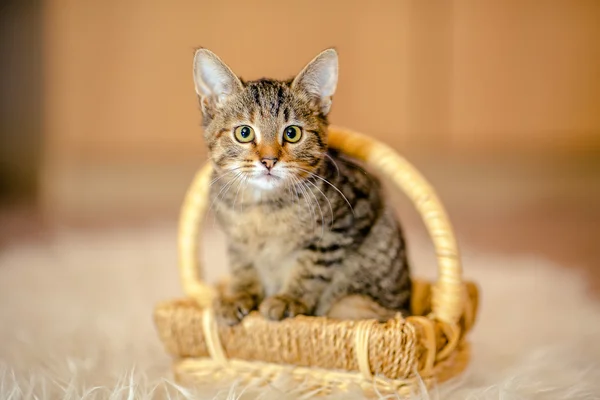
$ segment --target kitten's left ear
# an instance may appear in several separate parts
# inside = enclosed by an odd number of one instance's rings
[[[331,105],[332,97],[336,89],[338,77],[338,56],[335,49],[331,48],[322,52],[306,65],[302,71],[297,75],[292,84],[292,89],[301,90],[305,92],[315,100],[321,112],[325,115],[329,112]]]

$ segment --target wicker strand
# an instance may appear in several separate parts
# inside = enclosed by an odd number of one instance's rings
[[[442,324],[441,328],[448,341],[448,342],[443,348],[439,350],[436,356],[436,360],[442,360],[450,356],[457,346],[461,337],[461,331],[458,325],[452,325]]]
[[[371,330],[376,321],[374,320],[365,320],[363,321],[359,321],[355,327],[355,338],[354,349],[359,369],[359,370],[366,379],[372,379],[373,377],[369,361],[369,342]]]
[[[202,326],[208,352],[211,358],[220,364],[224,365],[227,364],[227,359],[219,335],[216,321],[212,307],[206,307],[202,312]]]
[[[207,203],[206,199],[210,184],[210,177],[212,173],[212,168],[210,164],[206,164],[195,176],[192,183],[187,192],[182,206],[179,223],[178,245],[179,257],[179,267],[182,285],[185,293],[192,298],[202,307],[210,305],[214,294],[213,288],[204,283],[202,279],[202,269],[199,263],[199,253],[198,242],[203,218]]]
[[[436,357],[436,350],[437,346],[435,329],[430,319],[422,316],[412,316],[408,318],[411,327],[417,325],[422,329],[423,334],[421,336],[422,343],[421,344],[427,351],[424,361],[424,365],[420,368],[420,373],[426,376],[430,376],[435,365]],[[413,348],[416,346],[407,346]]]

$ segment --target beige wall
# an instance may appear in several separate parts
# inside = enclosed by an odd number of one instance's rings
[[[81,214],[101,206],[112,207],[136,203],[141,198],[172,204],[190,178],[188,172],[205,159],[199,124],[200,120],[192,84],[191,63],[194,46],[204,46],[216,52],[239,74],[246,78],[268,76],[283,78],[292,75],[321,49],[333,45],[340,51],[340,82],[331,118],[332,122],[371,134],[411,156],[498,157],[517,153],[552,157],[558,152],[575,153],[600,147],[600,2],[596,1],[365,1],[155,1],[115,0],[107,1],[47,0],[45,7],[45,135],[44,204],[54,212],[80,210]],[[159,177],[166,183],[156,188]]]

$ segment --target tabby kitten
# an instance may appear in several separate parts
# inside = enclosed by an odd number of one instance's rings
[[[411,285],[403,235],[392,211],[385,206],[379,182],[354,163],[328,148],[328,116],[338,77],[338,56],[334,49],[325,50],[316,57],[293,79],[282,81],[267,79],[245,81],[237,77],[221,59],[207,49],[198,49],[194,58],[194,80],[202,111],[204,132],[214,169],[210,193],[212,208],[220,225],[226,233],[231,272],[231,280],[215,302],[216,314],[223,323],[234,325],[256,308],[268,319],[278,320],[302,314],[345,319],[375,318],[383,321],[399,312],[406,314],[409,308]]]

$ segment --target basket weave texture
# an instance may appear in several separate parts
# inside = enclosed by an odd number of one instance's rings
[[[438,280],[434,283],[414,279],[411,316],[407,318],[400,317],[381,323],[372,320],[354,321],[340,321],[319,317],[300,316],[279,322],[268,321],[255,312],[244,318],[241,324],[232,327],[217,325],[211,306],[216,290],[202,281],[202,270],[199,264],[199,239],[202,219],[206,210],[210,176],[212,172],[210,164],[199,171],[188,191],[181,211],[179,237],[179,266],[183,287],[188,298],[163,302],[156,307],[154,316],[159,335],[169,353],[176,359],[175,372],[181,382],[213,380],[220,376],[229,375],[248,380],[260,378],[267,382],[285,371],[300,380],[309,378],[318,385],[344,386],[351,382],[367,388],[376,382],[380,388],[400,392],[419,382],[440,382],[460,373],[466,366],[469,353],[467,334],[473,326],[478,304],[478,291],[475,283],[463,281],[459,250],[446,212],[433,189],[413,166],[385,145],[358,133],[330,126],[329,146],[365,162],[405,192],[419,212],[433,242],[438,263]]]

